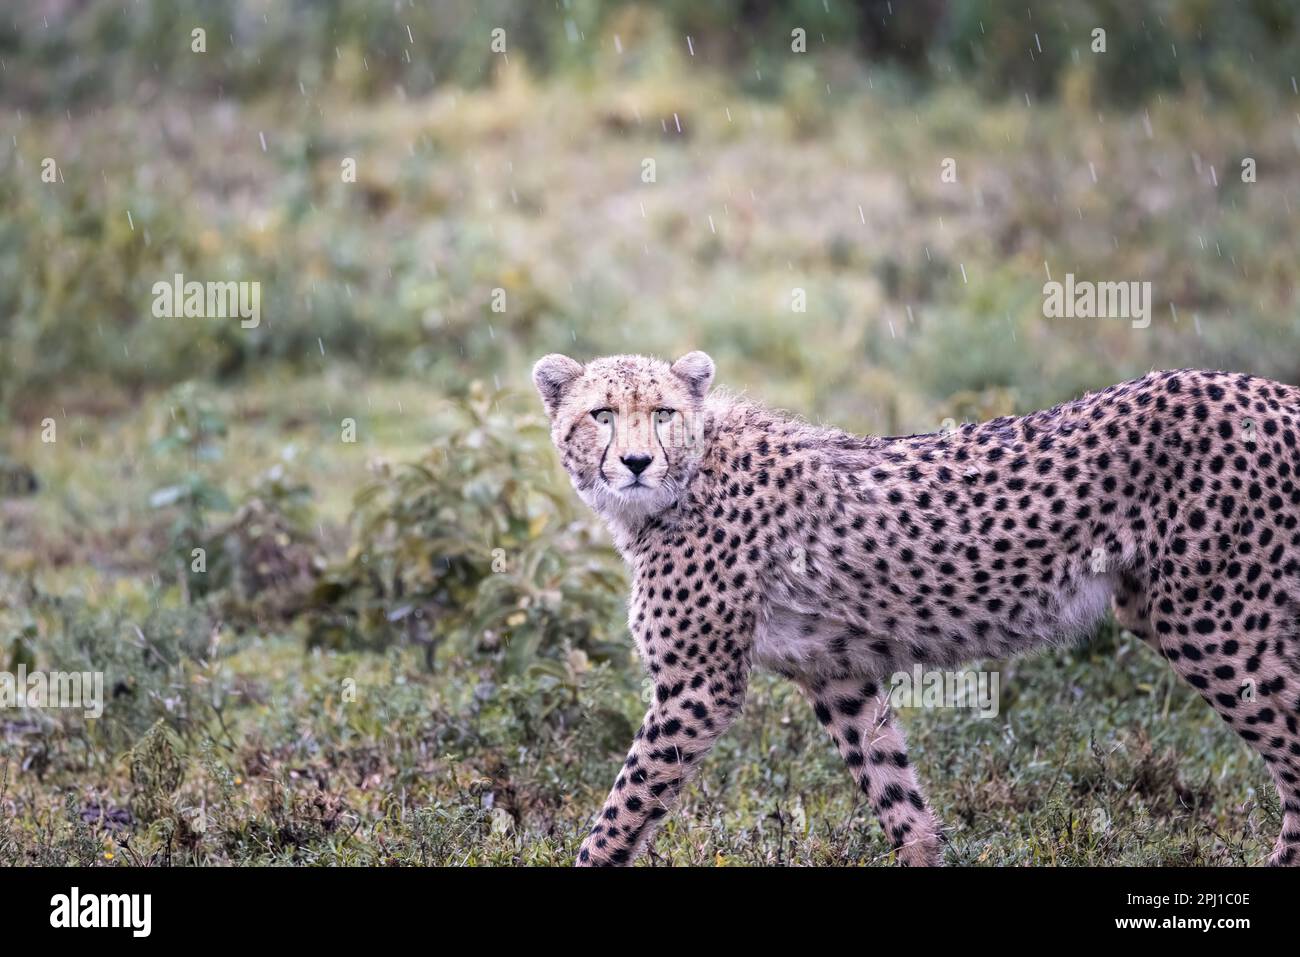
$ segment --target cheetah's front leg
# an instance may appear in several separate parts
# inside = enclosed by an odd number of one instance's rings
[[[901,864],[911,866],[937,866],[943,864],[941,824],[923,796],[915,770],[908,761],[904,733],[893,721],[887,697],[872,680],[816,680],[799,686],[812,702],[819,721],[826,727],[862,791],[866,794]]]
[[[732,724],[742,705],[747,682],[747,670],[741,662],[730,662],[728,666],[692,672],[686,669],[662,669],[655,676],[655,700],[636,735],[628,755],[597,820],[581,846],[576,863],[580,866],[630,864],[675,803],[687,779],[721,734]]]

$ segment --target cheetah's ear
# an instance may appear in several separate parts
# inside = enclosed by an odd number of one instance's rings
[[[697,400],[702,399],[710,387],[715,373],[714,361],[703,351],[693,351],[676,360],[670,367],[672,372],[686,383],[692,394]]]
[[[548,416],[553,415],[570,383],[583,372],[583,367],[577,361],[562,354],[549,354],[538,360],[533,369],[532,379],[541,397]]]

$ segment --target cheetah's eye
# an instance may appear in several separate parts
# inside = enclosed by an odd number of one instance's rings
[[[614,412],[608,408],[591,411],[592,418],[598,423],[605,426],[612,425],[614,421]]]
[[[659,409],[654,412],[654,420],[656,425],[663,425],[669,423],[675,413],[675,410],[669,409]]]

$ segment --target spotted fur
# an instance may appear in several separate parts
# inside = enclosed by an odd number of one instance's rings
[[[1300,449],[1300,389],[1247,375],[1187,370],[1154,373],[1041,412],[935,433],[896,437],[861,437],[816,426],[731,395],[710,391],[714,363],[700,352],[671,364],[638,356],[603,357],[583,365],[562,356],[545,356],[533,370],[561,457],[579,495],[604,517],[633,574],[628,624],[654,685],[653,699],[599,817],[579,850],[579,864],[630,864],[669,811],[694,768],[740,712],[752,666],[769,667],[799,684],[834,741],[904,864],[940,864],[943,838],[888,708],[886,677],[915,664],[946,669],[982,657],[998,658],[1091,633],[1112,602],[1120,623],[1146,639],[1266,761],[1280,794],[1284,821],[1270,863],[1300,864]]]

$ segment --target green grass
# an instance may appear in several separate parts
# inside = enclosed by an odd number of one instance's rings
[[[640,711],[637,696],[603,668],[579,673],[569,685],[518,679],[499,687],[465,660],[448,660],[430,677],[414,655],[303,655],[300,642],[272,637],[232,649],[191,676],[220,707],[199,709],[193,740],[177,742],[186,767],[183,782],[166,800],[172,817],[126,829],[94,819],[139,806],[125,756],[84,751],[75,740],[7,731],[9,769],[6,863],[197,864],[567,864],[615,772]],[[904,712],[915,760],[950,831],[949,863],[971,865],[1244,865],[1264,860],[1281,820],[1263,767],[1146,648],[1121,641],[1026,660],[1005,669],[1003,715],[990,722],[959,712]],[[760,676],[743,716],[712,757],[653,849],[652,862],[679,864],[885,864],[891,850],[805,702],[786,684]],[[89,825],[68,821],[62,804],[69,796]],[[16,773],[17,764],[38,757],[40,773]],[[342,700],[347,679],[356,680],[355,701]]]

